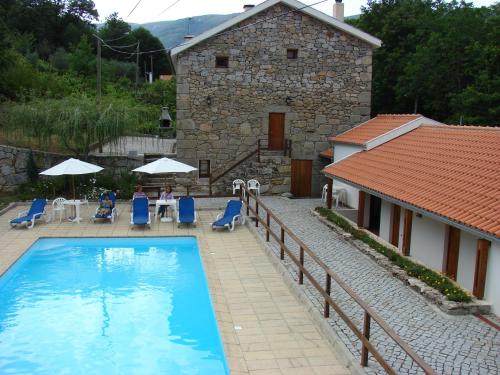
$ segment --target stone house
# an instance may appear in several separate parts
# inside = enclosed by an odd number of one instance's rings
[[[295,196],[319,195],[323,179],[320,172],[326,164],[318,155],[328,147],[328,136],[345,131],[357,123],[369,119],[372,75],[372,50],[382,45],[380,40],[345,23],[294,0],[268,0],[254,7],[171,50],[170,56],[177,78],[177,159],[199,168],[199,182],[217,178],[214,191],[226,192],[234,178],[250,179],[255,178],[261,182],[263,192],[274,193],[292,192]],[[341,13],[341,3],[335,3],[333,12]]]

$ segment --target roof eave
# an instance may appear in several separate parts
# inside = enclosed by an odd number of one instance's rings
[[[382,193],[364,186],[348,180],[325,171],[328,166],[321,172],[326,176],[332,178],[353,186],[368,193],[396,204],[402,207],[427,216],[433,219],[458,228],[473,234],[481,238],[487,239],[491,241],[500,241],[500,238],[492,233],[486,232],[478,228],[467,225],[459,222],[447,217],[411,204],[388,195]]]

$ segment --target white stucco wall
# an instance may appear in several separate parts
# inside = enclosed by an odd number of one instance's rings
[[[459,256],[458,263],[457,278],[457,282],[465,289],[469,291],[473,290],[475,266],[477,247],[477,242],[478,238],[466,232],[461,231],[460,236]]]
[[[493,241],[488,255],[488,264],[486,278],[485,292],[484,299],[487,301],[492,303],[493,312],[497,315],[500,315],[500,241]]]
[[[381,209],[380,228],[379,236],[383,239],[388,242],[390,241],[390,235],[391,208],[392,204],[387,201],[382,199]]]
[[[352,186],[348,184],[338,181],[334,179],[334,186],[344,188],[346,189],[346,202],[349,207],[356,209],[358,208],[358,200],[359,190]],[[359,146],[344,144],[334,144],[334,157],[333,161],[336,162],[362,150],[363,149]]]
[[[442,272],[442,267],[445,241],[446,225],[437,221],[424,216],[418,217],[415,215],[413,219],[412,226],[410,253],[411,256],[419,260],[431,268],[439,272]]]
[[[345,144],[335,143],[333,148],[334,156],[334,162],[336,162],[362,150],[361,146]]]

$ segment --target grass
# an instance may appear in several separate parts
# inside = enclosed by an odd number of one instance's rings
[[[471,301],[471,296],[466,292],[460,288],[450,279],[438,273],[412,261],[408,258],[389,248],[383,245],[368,235],[367,233],[352,226],[349,222],[339,215],[323,207],[317,207],[316,210],[321,216],[325,217],[328,221],[332,222],[357,239],[363,242],[379,253],[387,257],[391,262],[407,272],[409,276],[416,278],[442,293],[448,300],[459,302],[467,302]]]

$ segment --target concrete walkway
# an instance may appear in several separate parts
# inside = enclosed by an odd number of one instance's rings
[[[449,316],[430,304],[421,296],[406,286],[309,213],[310,208],[322,205],[319,199],[290,200],[279,197],[263,197],[264,203],[306,244],[357,293],[374,308],[393,329],[428,363],[440,374],[498,374],[500,370],[500,332],[471,315],[463,316]],[[420,373],[419,369],[405,353],[372,322],[372,341],[398,373],[407,374]],[[359,342],[343,322],[332,310],[330,323],[351,353],[359,360],[360,346]],[[363,316],[362,310],[341,290],[332,283],[332,296],[356,323],[361,329]],[[322,312],[323,300],[310,283],[306,282],[303,289]],[[306,259],[306,266],[322,284],[325,277],[324,272]],[[297,267],[288,259],[285,264],[293,278],[297,279]],[[383,372],[375,362],[370,361],[371,370],[378,373]],[[298,253],[298,246],[287,241],[288,245]],[[280,250],[273,241],[273,250],[278,254]],[[273,228],[276,234],[280,232],[276,224]],[[260,236],[264,236],[264,230],[259,228]]]

